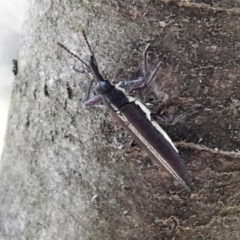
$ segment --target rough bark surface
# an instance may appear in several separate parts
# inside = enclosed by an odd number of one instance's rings
[[[14,83],[5,149],[2,158],[0,181],[0,240],[19,239],[89,239],[94,240],[105,239],[128,240],[139,239],[143,240],[156,239],[240,239],[240,193],[239,189],[240,173],[239,155],[231,153],[239,149],[240,140],[240,124],[239,120],[240,108],[240,20],[239,1],[153,1],[114,1],[98,0],[42,1],[34,2],[29,13],[29,20],[25,24],[19,55],[19,72]],[[135,77],[141,74],[139,61],[145,45],[151,42],[152,48],[150,63],[153,68],[161,58],[162,66],[157,81],[148,89],[139,95],[144,101],[153,103],[152,110],[157,113],[163,110],[162,99],[168,99],[168,107],[165,113],[170,115],[200,104],[203,110],[186,122],[165,128],[174,141],[184,141],[192,144],[178,144],[194,182],[195,190],[191,195],[187,192],[164,171],[153,163],[149,159],[137,146],[121,147],[128,139],[103,108],[86,109],[81,103],[86,93],[89,80],[87,75],[77,73],[72,67],[84,68],[79,62],[57,46],[56,41],[63,43],[87,61],[89,54],[79,31],[83,28],[86,30],[104,76],[114,82]],[[212,149],[204,150],[197,144],[202,144]],[[216,148],[223,150],[217,154]]]

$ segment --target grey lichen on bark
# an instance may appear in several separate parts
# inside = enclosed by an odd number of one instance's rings
[[[231,15],[223,9],[218,10],[190,4],[184,5],[184,1],[143,1],[139,2],[125,1],[70,1],[65,3],[53,1],[36,1],[31,7],[28,20],[25,24],[19,54],[19,72],[14,82],[5,148],[3,153],[0,180],[0,239],[174,239],[227,239],[232,239],[239,234],[239,174],[238,159],[188,149],[182,153],[192,176],[196,189],[191,196],[175,181],[150,161],[148,157],[137,147],[121,148],[121,144],[126,142],[127,137],[103,108],[86,109],[81,102],[85,97],[90,79],[88,75],[80,74],[74,70],[73,66],[81,70],[83,66],[57,45],[57,41],[63,43],[88,62],[89,53],[81,35],[81,28],[85,29],[104,77],[114,82],[135,77],[140,74],[139,65],[142,51],[148,42],[153,45],[150,63],[153,67],[161,57],[163,65],[155,86],[150,90],[152,95],[160,96],[159,87],[163,80],[167,98],[171,98],[177,109],[181,104],[188,107],[195,103],[202,104],[205,110],[192,120],[172,128],[169,133],[175,140],[200,141],[210,147],[216,146],[225,150],[237,149],[239,142],[239,109],[238,66],[239,42],[238,12]],[[149,90],[142,96],[149,100]]]

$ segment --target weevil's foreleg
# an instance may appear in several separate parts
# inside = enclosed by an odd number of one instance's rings
[[[87,106],[93,106],[101,103],[101,97],[100,95],[96,95],[96,96],[90,98],[90,95],[93,84],[93,75],[89,71],[85,69],[81,70],[77,69],[74,65],[73,69],[77,72],[82,74],[86,74],[91,77],[91,79],[88,89],[84,102],[84,105]]]
[[[202,109],[202,107],[200,105],[198,106],[193,107],[188,110],[184,111],[181,113],[175,116],[171,117],[171,118],[165,115],[154,115],[154,119],[158,120],[161,123],[165,125],[174,125],[179,123],[183,123],[187,118],[195,114],[200,112]]]
[[[102,101],[102,97],[99,95],[95,95],[97,96],[94,96],[85,100],[84,103],[85,106],[89,107],[97,105],[101,103]]]
[[[101,102],[101,97],[99,96],[95,96],[91,98],[89,98],[91,90],[93,83],[93,73],[95,73],[90,70],[92,70],[92,66],[90,66],[84,61],[69,49],[64,45],[63,44],[58,42],[57,44],[64,49],[69,53],[80,61],[85,67],[85,69],[78,70],[74,65],[73,68],[76,72],[83,74],[87,74],[91,79],[86,97],[84,102],[86,106],[92,106]],[[83,30],[83,35],[86,42],[91,53],[92,53],[92,57],[91,57],[93,64],[92,64],[95,68],[96,69],[95,72],[97,71],[98,75],[100,75],[101,76],[98,71],[97,64],[94,56],[87,39],[84,31]]]
[[[73,65],[73,69],[77,72],[79,73],[88,75],[90,78],[93,78],[93,76],[89,70],[87,69],[81,69],[81,70],[77,68],[74,66]]]
[[[93,84],[93,78],[90,82],[87,93],[85,100],[85,102],[89,100],[90,100],[90,95]]]
[[[138,90],[146,87],[153,81],[155,80],[157,73],[160,68],[161,64],[161,60],[158,64],[155,69],[151,72],[150,73],[147,57],[148,52],[150,45],[151,44],[147,44],[143,53],[142,67],[143,75],[143,76],[138,78],[138,79],[133,80],[129,80],[121,82],[117,85],[120,87],[126,89],[130,92],[134,90]]]

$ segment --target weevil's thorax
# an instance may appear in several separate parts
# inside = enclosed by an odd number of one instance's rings
[[[100,80],[102,81],[99,81],[97,86],[96,91],[103,96],[108,103],[115,106],[118,110],[119,109],[125,104],[129,102],[129,101],[126,95],[120,90],[114,87],[109,81],[105,80]]]

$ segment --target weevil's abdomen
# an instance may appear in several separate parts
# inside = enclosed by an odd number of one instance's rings
[[[191,179],[185,166],[184,162],[179,155],[168,136],[166,137],[166,133],[161,129],[159,125],[156,128],[156,122],[152,121],[148,117],[144,110],[138,105],[134,102],[130,102],[124,105],[119,109],[123,115],[119,116],[123,122],[124,121],[128,128],[129,132],[132,136],[145,150],[155,162],[159,163],[165,167],[167,171],[171,173],[177,180],[189,189],[192,189]]]
[[[178,152],[171,140],[164,131],[155,121],[151,119],[150,115],[150,111],[142,104],[136,100],[130,101],[124,94],[125,98],[125,104],[118,108],[118,113],[114,114],[119,121],[122,125],[130,134],[134,140],[138,142],[154,161],[163,165],[166,170],[173,175],[173,177],[186,187],[187,189],[191,189],[192,187],[191,179],[189,175],[185,165]]]
[[[191,188],[191,179],[188,173],[184,163],[170,139],[167,135],[156,122],[151,119],[150,115],[150,111],[142,104],[138,101],[133,99],[128,98],[122,91],[110,84],[110,82],[106,80],[99,82],[98,87],[98,92],[103,95],[106,102],[114,110],[118,110],[114,114],[120,121],[133,138],[143,147],[153,160],[159,163],[165,167],[167,171],[171,173],[177,180],[189,189]]]

